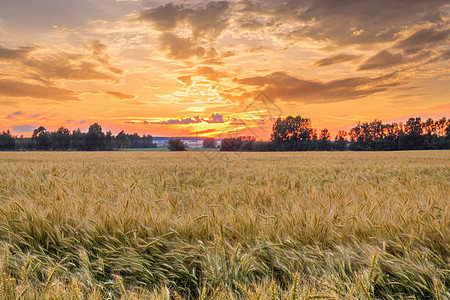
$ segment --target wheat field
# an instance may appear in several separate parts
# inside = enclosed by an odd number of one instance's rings
[[[338,152],[268,153],[174,152],[6,152],[0,153],[0,299],[450,299],[450,150],[376,153]]]

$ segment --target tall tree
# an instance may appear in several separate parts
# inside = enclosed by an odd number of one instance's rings
[[[399,138],[399,150],[415,150],[424,149],[425,136],[423,134],[422,136],[423,128],[422,122],[420,116],[415,118],[409,118],[405,124],[404,129],[405,134],[401,135]]]
[[[8,129],[3,131],[2,132],[0,135],[0,151],[10,150],[14,150],[15,148],[15,142],[13,137]]]
[[[122,149],[126,148],[130,148],[131,143],[129,138],[126,133],[122,130],[117,136],[118,142],[118,148]]]
[[[114,136],[113,136],[111,131],[109,131],[106,133],[105,140],[105,150],[110,151],[114,149]]]
[[[340,129],[335,137],[333,145],[333,148],[338,151],[345,151],[347,148],[347,139],[346,141],[347,136],[347,132]]]
[[[70,148],[71,148],[78,151],[82,151],[87,150],[85,142],[86,134],[87,133],[80,132],[82,131],[78,128],[79,129],[73,130],[70,143]]]
[[[39,127],[33,131],[32,138],[34,147],[38,150],[49,150],[51,146],[51,142],[50,139],[49,134],[46,128],[42,126]]]
[[[70,131],[66,128],[62,126],[55,132],[50,133],[50,140],[52,145],[52,149],[55,150],[66,150],[69,148],[70,144]]]
[[[331,150],[332,145],[331,144],[330,137],[331,137],[329,132],[326,128],[321,131],[320,136],[318,142],[318,150],[323,151],[327,151]]]
[[[179,139],[169,139],[168,144],[168,149],[171,151],[186,151],[187,145],[184,143]]]
[[[146,135],[144,134],[141,139],[142,139],[142,148],[155,148],[157,147],[156,143],[153,143],[153,137],[150,135]]]
[[[102,126],[97,123],[95,123],[90,126],[87,134],[85,138],[86,149],[91,151],[94,150],[104,150],[105,148],[105,135],[102,130]]]
[[[312,145],[311,141],[316,139],[316,133],[311,124],[311,120],[307,118],[303,118],[300,116],[295,117],[289,116],[286,119],[278,118],[275,122],[272,128],[272,132],[271,139],[277,146],[281,150],[286,150],[290,151],[295,150],[310,150]]]

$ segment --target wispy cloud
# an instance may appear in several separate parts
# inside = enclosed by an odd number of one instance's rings
[[[223,115],[221,115],[217,113],[211,116],[211,118],[207,119],[205,119],[206,122],[211,124],[212,123],[224,123]]]
[[[62,88],[50,86],[44,86],[26,83],[17,81],[9,80],[4,80],[0,79],[0,95],[2,96],[22,98],[29,97],[33,98],[50,99],[60,101],[77,101],[81,100],[78,98],[79,92],[74,91]]]
[[[400,73],[396,72],[374,77],[352,77],[327,81],[313,80],[308,80],[295,77],[284,72],[277,72],[264,76],[250,77],[236,80],[241,84],[262,88],[266,93],[279,100],[296,102],[309,103],[339,102],[347,100],[362,98],[380,92],[384,91],[389,87],[396,86],[405,82]]]
[[[24,115],[24,112],[20,111],[15,111],[17,112],[14,112],[6,116],[6,119],[10,119],[10,120],[15,118],[16,116],[20,116]]]
[[[37,128],[38,127],[33,125],[27,124],[23,124],[25,125],[18,125],[12,126],[12,132],[16,134],[32,132],[33,130]]]
[[[36,50],[38,48],[35,46],[23,46],[16,49],[12,49],[8,48],[5,47],[0,44],[0,61],[13,60],[18,60],[26,58],[29,54]]]
[[[109,95],[120,100],[127,100],[134,99],[136,97],[135,95],[127,94],[119,92],[113,91],[107,91],[105,92],[108,96]]]
[[[171,119],[163,121],[156,122],[152,122],[152,124],[168,125],[181,124],[197,124],[202,122],[202,119],[198,116],[192,118],[191,117],[179,119]]]
[[[314,63],[315,66],[323,67],[345,62],[354,61],[360,58],[361,56],[362,55],[346,54],[341,53],[339,54],[338,54],[321,59],[315,62]]]
[[[440,44],[448,44],[449,39],[450,35],[450,29],[442,30],[435,28],[425,28],[415,32],[409,36],[395,44],[395,48],[404,50],[407,53],[415,53],[422,50],[427,47]]]
[[[220,123],[224,123],[224,120],[223,115],[216,113],[211,115],[211,117],[207,118],[203,118],[198,116],[175,119],[170,119],[161,121],[157,121],[151,122],[151,124],[168,125],[181,125],[194,124],[198,124],[204,122],[209,123],[207,124]]]
[[[402,64],[405,60],[401,53],[392,53],[386,50],[382,50],[373,56],[364,61],[358,68],[358,70],[383,69]]]
[[[149,21],[159,30],[164,32],[173,30],[177,28],[177,26],[186,26],[189,28],[194,39],[203,38],[210,40],[216,39],[228,25],[228,17],[226,13],[231,5],[229,1],[219,1],[217,2],[208,2],[203,6],[189,6],[185,4],[176,4],[170,3],[141,11],[137,19],[143,21]]]

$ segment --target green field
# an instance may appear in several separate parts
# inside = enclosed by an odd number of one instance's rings
[[[376,152],[231,153],[217,152],[116,152],[0,152],[0,299],[450,299],[450,151]]]

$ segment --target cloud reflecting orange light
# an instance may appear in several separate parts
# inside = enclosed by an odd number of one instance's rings
[[[449,75],[450,45],[449,6],[441,1],[416,0],[381,1],[359,0],[352,4],[321,0],[285,1],[194,1],[179,3],[160,1],[149,4],[144,1],[99,1],[95,6],[90,2],[83,6],[76,5],[76,1],[66,1],[68,5],[52,6],[51,0],[42,0],[39,5],[50,9],[37,9],[35,1],[28,0],[17,2],[8,0],[0,2],[0,130],[11,128],[14,134],[29,135],[33,128],[42,125],[53,131],[62,125],[70,129],[80,128],[84,130],[92,123],[99,122],[106,130],[144,133],[159,136],[192,136],[255,135],[259,138],[269,138],[273,112],[248,108],[255,103],[254,97],[263,91],[276,101],[276,116],[301,115],[311,118],[316,129],[327,128],[333,133],[341,129],[347,129],[358,121],[381,119],[386,122],[405,120],[409,116],[438,117],[450,115],[450,79]],[[222,118],[211,123],[213,114]]]

